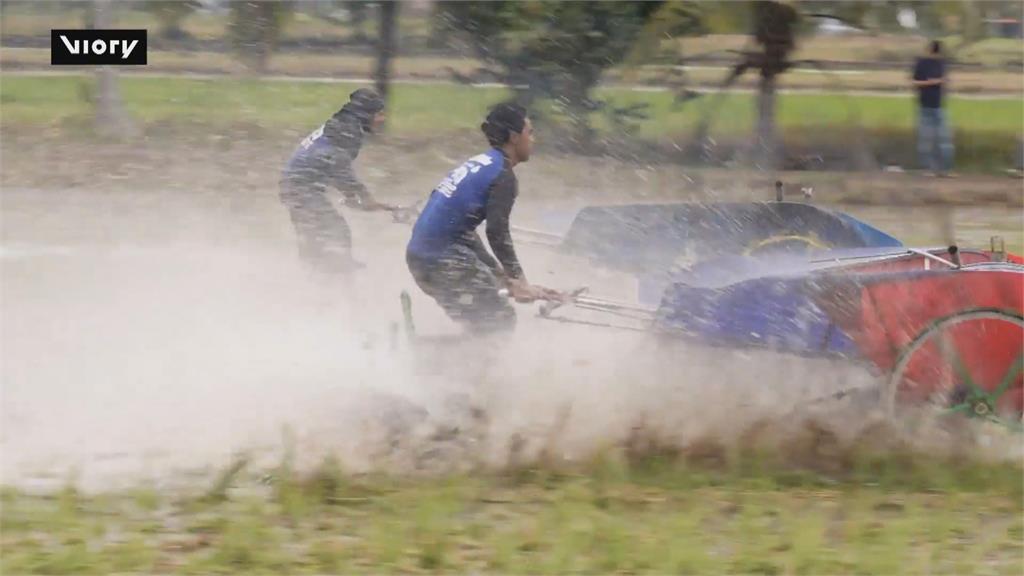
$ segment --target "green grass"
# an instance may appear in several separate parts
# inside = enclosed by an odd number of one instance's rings
[[[222,126],[240,123],[258,124],[268,128],[292,127],[315,124],[345,101],[356,85],[276,82],[253,80],[211,80],[168,78],[127,78],[122,79],[123,96],[133,114],[145,122],[183,122]],[[509,95],[505,90],[443,85],[393,87],[394,98],[390,112],[393,128],[400,133],[423,133],[476,128],[487,106]],[[777,119],[782,127],[804,128],[831,125],[846,126],[859,118],[864,127],[910,129],[916,120],[912,97],[817,95],[781,95]],[[16,123],[53,123],[90,114],[89,98],[93,90],[92,79],[85,77],[6,77],[0,82],[3,122]],[[640,122],[640,134],[651,138],[685,132],[693,127],[710,102],[710,98],[674,106],[672,94],[605,89],[597,93],[617,106],[645,103],[650,119]],[[959,129],[1019,134],[1024,123],[1024,101],[1013,98],[980,101],[952,98],[949,107],[952,124]],[[714,129],[724,133],[749,132],[754,120],[754,96],[749,94],[726,95],[714,121]]]
[[[186,494],[140,498],[137,491],[86,496],[70,488],[56,494],[29,494],[9,488],[4,491],[0,564],[2,573],[89,574],[115,572],[222,573],[508,572],[513,573],[720,573],[797,574],[846,573],[965,573],[1016,574],[1024,557],[1024,513],[1019,466],[952,462],[891,455],[867,460],[837,476],[764,465],[756,472],[734,464],[708,468],[665,457],[632,465],[609,456],[577,470],[527,469],[516,472],[418,480],[376,477],[345,478],[335,465],[311,477],[295,477],[288,466],[279,467],[272,487],[261,487],[253,474],[237,477],[224,500]]]
[[[148,132],[194,135],[218,135],[241,130],[249,133],[297,136],[315,127],[339,108],[356,85],[229,79],[201,79],[122,77],[122,95],[129,110]],[[873,153],[887,162],[908,166],[916,165],[914,140],[915,106],[912,98],[859,95],[787,94],[779,96],[778,119],[787,146],[796,153],[845,155],[860,128]],[[389,113],[389,131],[392,135],[426,140],[467,133],[475,135],[488,106],[509,96],[504,88],[477,88],[455,85],[395,85]],[[90,132],[91,128],[93,83],[91,76],[50,77],[0,77],[0,120],[7,129]],[[1024,101],[1013,98],[982,100],[952,98],[948,105],[951,122],[956,134],[958,169],[1000,171],[1012,165],[1024,122]],[[707,97],[677,106],[669,93],[634,92],[610,88],[597,91],[615,107],[646,103],[647,118],[636,122],[632,138],[668,150],[674,142],[682,146],[692,141],[696,126],[712,101]],[[711,135],[724,145],[746,142],[755,122],[755,97],[751,94],[731,94],[724,97],[712,124]],[[598,112],[592,119],[600,135],[616,134],[607,115]],[[541,126],[540,138],[548,138],[552,125]],[[551,112],[551,106],[544,103],[538,112]]]
[[[132,114],[144,123],[180,123],[205,126],[213,130],[241,125],[258,125],[268,129],[302,129],[314,127],[339,108],[358,85],[269,82],[254,80],[217,80],[158,78],[123,78],[121,83],[123,98]],[[419,134],[476,128],[489,106],[507,95],[502,89],[473,89],[456,86],[401,86],[395,88],[389,122],[396,132]],[[88,118],[91,113],[92,80],[87,77],[6,77],[0,83],[1,116],[4,123],[51,125]]]
[[[802,36],[798,38],[796,50],[793,55],[794,60],[813,59],[820,61],[910,63],[922,53],[929,38],[911,34],[882,33],[878,35],[820,36]],[[1019,65],[1024,44],[1020,39],[1008,38],[991,38],[982,40],[960,49],[956,48],[964,41],[958,34],[941,38],[957,62],[976,63],[989,66],[1006,65]],[[730,49],[741,50],[751,40],[746,34],[711,34],[702,36],[679,38],[663,41],[663,46],[670,45],[673,41],[682,47],[682,53],[690,55]]]
[[[779,96],[777,115],[779,125],[785,128],[819,128],[827,126],[849,126],[859,122],[864,128],[912,129],[916,122],[915,102],[911,96],[895,97],[862,95],[848,96],[828,94],[784,94]],[[600,90],[599,95],[619,106],[646,103],[651,120],[641,123],[641,134],[651,137],[684,132],[691,129],[711,105],[712,98],[702,98],[685,104],[675,105],[671,94]],[[957,128],[970,131],[993,131],[1019,134],[1024,124],[1024,101],[1013,98],[983,101],[952,98],[948,108],[952,124]],[[712,124],[713,131],[725,133],[749,132],[755,122],[755,97],[750,94],[730,94],[723,97]]]
[[[1018,65],[1024,58],[1022,51],[1024,47],[1020,39],[1006,38],[988,38],[969,45],[957,51],[957,60],[964,61],[977,62],[984,65],[996,65],[1014,63]]]

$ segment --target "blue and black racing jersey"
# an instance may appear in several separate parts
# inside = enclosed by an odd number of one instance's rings
[[[289,185],[309,186],[313,185],[332,186],[349,196],[365,198],[369,195],[365,186],[355,175],[352,164],[360,152],[365,132],[364,122],[357,114],[342,110],[302,140],[293,153],[289,160],[282,176],[282,182]]]
[[[448,174],[434,190],[416,222],[407,249],[408,254],[423,260],[438,259],[451,246],[458,243],[469,247],[491,268],[497,268],[497,263],[484,247],[476,231],[481,222],[487,221],[486,232],[490,246],[508,277],[518,278],[523,275],[515,252],[509,228],[510,213],[518,193],[516,177],[508,160],[500,149],[493,148],[487,152],[474,156]]]

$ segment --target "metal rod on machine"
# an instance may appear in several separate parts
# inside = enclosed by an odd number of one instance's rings
[[[649,331],[646,328],[599,322],[554,316],[550,316],[545,319],[565,323],[574,324],[604,328],[610,328],[614,329],[645,333]]]
[[[569,293],[567,299],[547,302],[540,307],[539,315],[548,318],[553,311],[567,304],[571,304],[578,308],[598,311],[636,320],[652,320],[656,311],[646,307],[582,295],[586,288],[579,288]]]
[[[576,307],[583,310],[591,310],[599,312],[605,315],[613,316],[641,322],[652,322],[654,318],[653,314],[645,312],[626,310],[615,309],[593,306],[582,304],[577,304]]]
[[[618,302],[591,297],[583,296],[578,296],[571,301],[577,306],[601,310],[607,310],[626,311],[650,315],[655,314],[655,309],[631,304]]]
[[[887,258],[896,258],[905,256],[909,254],[917,254],[922,255],[923,252],[930,250],[942,250],[946,248],[939,247],[929,248],[923,251],[919,249],[898,247],[889,252],[866,254],[868,255],[857,255],[816,259],[807,261],[812,264],[827,263],[836,263],[860,260],[879,260]],[[934,257],[928,254],[926,256]]]
[[[556,241],[562,241],[562,236],[556,233],[533,229],[520,226],[512,225],[510,227],[511,231],[543,237]]]
[[[526,236],[520,239],[527,243],[546,246],[557,246],[561,244],[563,240],[563,236],[554,233],[527,228],[513,225],[509,227],[514,234]]]
[[[944,259],[924,250],[914,248],[910,248],[908,251],[914,254],[916,254],[937,262],[941,263],[951,268],[959,268],[959,264]],[[949,249],[952,255],[956,253],[956,248],[954,246]]]

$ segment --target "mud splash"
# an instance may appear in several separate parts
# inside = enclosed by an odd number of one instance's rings
[[[871,375],[854,365],[756,352],[743,352],[658,342],[646,335],[551,323],[534,317],[533,308],[521,307],[519,329],[509,338],[459,342],[427,338],[411,344],[400,331],[399,291],[411,290],[420,335],[450,335],[458,331],[411,283],[401,257],[409,228],[388,223],[379,215],[351,214],[357,256],[369,266],[351,283],[327,284],[308,276],[297,262],[288,217],[269,192],[251,197],[165,194],[107,195],[69,191],[4,192],[2,279],[2,483],[54,486],[73,478],[82,489],[104,489],[148,480],[162,483],[215,473],[240,452],[272,466],[286,449],[294,452],[298,469],[311,469],[332,454],[349,470],[419,473],[582,461],[604,450],[643,442],[682,451],[741,445],[752,437],[779,449],[800,444],[809,416],[841,446],[873,433],[880,444],[932,451],[960,450],[975,457],[1019,458],[1020,442],[987,432],[958,433],[955,443],[939,426],[927,429],[878,422],[864,404],[851,399],[828,408],[800,409],[801,402],[852,385],[871,386]],[[564,289],[583,282],[608,297],[629,291],[628,283],[543,251],[522,247],[521,256],[533,281]]]

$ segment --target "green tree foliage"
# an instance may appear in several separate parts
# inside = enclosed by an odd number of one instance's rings
[[[199,3],[191,0],[151,0],[141,5],[156,17],[160,24],[159,35],[165,38],[174,39],[182,39],[188,36],[182,27],[183,21],[199,7]]]
[[[711,30],[708,25],[709,19],[709,10],[714,10],[714,4],[702,4],[694,2],[675,0],[670,0],[663,3],[647,20],[626,60],[627,64],[638,65],[661,55],[663,42],[674,38],[709,34]],[[677,52],[678,46],[673,42],[673,52]]]
[[[508,1],[486,2],[438,2],[436,20],[447,33],[464,36],[474,54],[488,64],[492,73],[517,90],[520,100],[527,104],[538,98],[551,98],[566,112],[580,141],[587,141],[592,135],[588,115],[600,106],[590,95],[604,70],[623,61],[650,17],[658,10],[662,2],[562,2],[551,0],[533,0],[526,2]]]
[[[349,0],[344,2],[344,6],[349,15],[350,21],[349,23],[352,28],[353,40],[360,43],[365,43],[368,39],[365,30],[365,24],[368,17],[369,9],[373,6],[365,0]]]
[[[702,24],[710,34],[744,34],[749,32],[752,24],[749,6],[740,4],[748,4],[744,2],[698,2],[694,3],[700,11]]]
[[[375,2],[364,0],[315,0],[311,2],[307,1],[298,2],[298,10],[308,15],[332,24],[350,32],[350,39],[353,43],[360,44],[373,43],[372,39],[366,34],[366,24],[375,10],[379,15],[382,5],[388,2]],[[339,11],[343,12],[343,17],[338,16]]]

